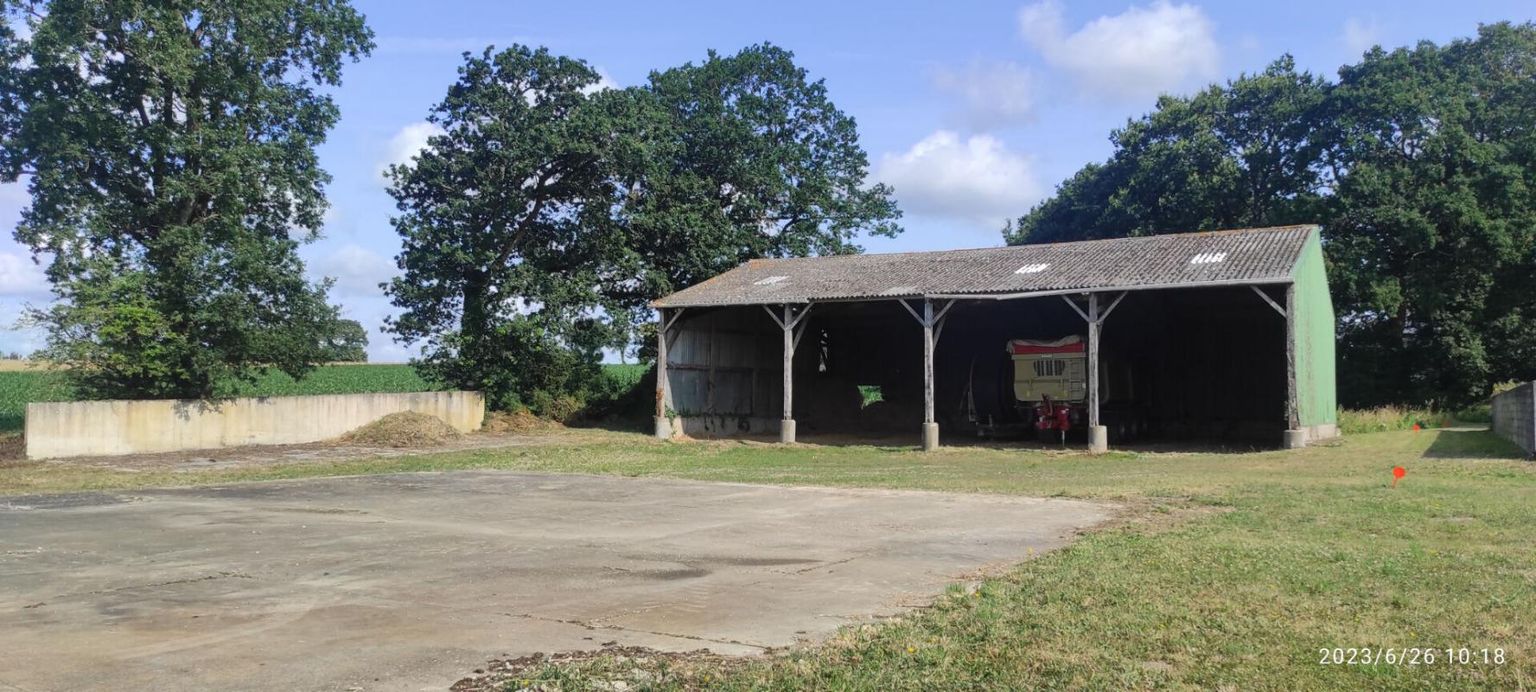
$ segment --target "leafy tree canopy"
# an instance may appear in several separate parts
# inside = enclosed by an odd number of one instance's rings
[[[634,91],[658,112],[648,129],[652,140],[641,170],[627,172],[622,224],[623,244],[639,271],[639,281],[616,285],[610,294],[641,312],[641,321],[649,320],[645,302],[698,282],[754,258],[856,253],[860,234],[893,237],[902,231],[895,221],[901,216],[888,185],[868,183],[868,158],[858,141],[856,122],[833,105],[824,83],[794,63],[791,52],[765,43],[726,57],[711,51],[704,62],[651,73],[648,86]]]
[[[401,214],[392,221],[404,244],[397,261],[402,272],[385,289],[402,312],[389,326],[403,342],[425,342],[425,356],[418,364],[432,379],[486,392],[494,406],[504,407],[537,389],[566,389],[569,378],[581,375],[568,358],[556,358],[562,336],[589,335],[596,323],[588,313],[600,303],[596,234],[609,225],[606,217],[613,194],[613,159],[634,144],[628,126],[630,103],[609,93],[592,93],[600,78],[586,63],[521,46],[468,57],[444,100],[433,109],[428,119],[443,130],[413,162],[390,168],[391,188]]]
[[[324,360],[328,362],[363,363],[368,361],[367,352],[368,338],[367,331],[359,321],[348,319],[338,319],[332,323],[330,333],[326,335],[322,345],[325,351]]]
[[[1486,395],[1495,382],[1536,376],[1536,25],[1484,25],[1475,39],[1368,52],[1359,64],[1343,67],[1335,83],[1296,70],[1290,59],[1187,98],[1163,97],[1155,111],[1111,135],[1116,150],[1107,162],[1086,166],[1046,200],[1003,230],[1008,242],[1016,244],[1306,222],[1322,223],[1331,284],[1339,317],[1341,401],[1349,406],[1404,402],[1458,405]]]
[[[318,167],[314,150],[338,118],[337,107],[320,89],[339,84],[342,63],[368,53],[373,39],[360,14],[343,0],[251,0],[43,2],[5,0],[7,34],[0,50],[0,124],[0,180],[13,181],[27,174],[32,199],[14,236],[47,261],[58,303],[32,316],[50,330],[46,356],[65,365],[82,392],[109,397],[214,397],[271,365],[298,377],[324,356],[320,338],[336,315],[326,301],[327,286],[306,282],[296,248],[320,229],[327,175]],[[26,23],[28,38],[16,38],[13,24]]]
[[[393,222],[405,245],[397,261],[403,273],[386,287],[401,314],[389,324],[399,340],[425,344],[420,366],[435,380],[487,392],[493,407],[543,400],[556,393],[578,392],[593,380],[603,348],[625,348],[649,315],[648,301],[752,257],[855,252],[859,233],[895,234],[897,212],[887,187],[866,185],[867,155],[859,148],[853,121],[832,105],[821,82],[812,82],[783,49],[765,45],[652,75],[646,87],[600,90],[598,74],[584,62],[516,45],[467,57],[456,82],[428,118],[443,130],[413,162],[389,170],[399,213]]]

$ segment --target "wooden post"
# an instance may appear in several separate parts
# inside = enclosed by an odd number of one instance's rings
[[[791,306],[786,303],[783,307],[783,319],[781,323],[783,335],[783,395],[780,443],[793,443],[796,437],[795,424],[793,417],[793,359],[795,347],[793,336],[794,327]]]
[[[1088,311],[1084,312],[1068,295],[1062,295],[1063,300],[1088,324],[1088,377],[1087,396],[1089,420],[1088,433],[1089,452],[1098,453],[1107,451],[1107,430],[1100,423],[1099,360],[1099,347],[1103,323],[1129,292],[1121,292],[1101,314],[1099,307],[1098,293],[1088,293]]]
[[[1088,390],[1087,394],[1088,402],[1089,426],[1094,429],[1100,425],[1099,377],[1099,352],[1101,327],[1102,323],[1098,314],[1098,302],[1096,293],[1090,293],[1089,297],[1088,344]]]
[[[1286,341],[1286,416],[1287,430],[1300,430],[1296,360],[1295,343],[1296,332],[1295,317],[1295,284],[1287,284],[1285,295]]]
[[[924,343],[923,365],[924,371],[924,423],[935,423],[934,388],[933,368],[934,362],[934,332],[933,309],[931,301],[924,299],[924,319],[922,324]]]
[[[654,434],[658,439],[671,439],[673,432],[671,422],[667,415],[668,391],[668,375],[667,371],[668,351],[667,335],[670,325],[667,319],[667,310],[660,307],[657,334],[657,353]]]
[[[814,305],[807,303],[796,316],[790,304],[783,304],[783,319],[768,305],[762,306],[769,315],[783,330],[783,407],[779,440],[783,443],[794,443],[796,435],[796,425],[793,416],[793,357],[800,338],[804,333],[806,318]]]
[[[1295,344],[1295,284],[1288,284],[1285,289],[1285,303],[1283,307],[1257,286],[1249,286],[1252,290],[1285,319],[1285,389],[1284,415],[1285,429],[1282,434],[1282,446],[1286,448],[1301,448],[1307,444],[1307,432],[1301,428],[1299,419],[1298,396]]]
[[[939,446],[938,427],[935,418],[935,387],[934,382],[935,320],[932,302],[925,298],[922,323],[924,344],[924,402],[923,447],[924,451],[933,451]]]
[[[939,442],[939,433],[935,415],[934,361],[936,345],[942,332],[947,312],[955,304],[955,300],[949,300],[935,313],[931,300],[925,297],[921,314],[903,299],[897,301],[922,326],[923,334],[924,358],[923,363],[924,395],[923,448],[927,452],[937,449]]]

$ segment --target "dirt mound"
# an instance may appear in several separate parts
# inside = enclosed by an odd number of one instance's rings
[[[337,441],[348,444],[400,448],[437,446],[461,437],[461,433],[437,417],[420,413],[407,411],[390,414],[341,436]]]
[[[485,432],[496,433],[521,433],[546,432],[563,427],[558,423],[537,417],[526,409],[514,412],[493,411],[486,414],[481,430]]]

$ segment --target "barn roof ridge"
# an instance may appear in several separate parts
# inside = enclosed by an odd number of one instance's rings
[[[739,268],[756,263],[796,262],[859,257],[884,257],[918,255],[934,255],[956,253],[987,252],[1068,246],[1079,247],[1091,244],[1106,243],[1123,243],[1127,241],[1150,240],[1174,236],[1187,237],[1216,237],[1255,233],[1292,231],[1318,228],[1319,224],[1293,224],[1287,225],[1196,231],[1181,231],[1146,235],[1026,244],[927,250],[910,250],[886,252],[786,257],[769,257],[749,259],[735,268]]]
[[[1304,224],[984,248],[756,259],[653,302],[655,307],[693,307],[790,303],[945,295],[986,296],[1074,291],[1162,288],[1205,285],[1282,283],[1291,281],[1304,244],[1320,227]]]

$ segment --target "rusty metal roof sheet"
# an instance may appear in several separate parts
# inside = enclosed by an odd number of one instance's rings
[[[976,297],[1038,293],[1188,287],[1203,285],[1289,283],[1303,247],[1317,226],[1289,226],[964,250],[752,260],[718,276],[653,302],[656,307],[726,306],[929,296]]]

